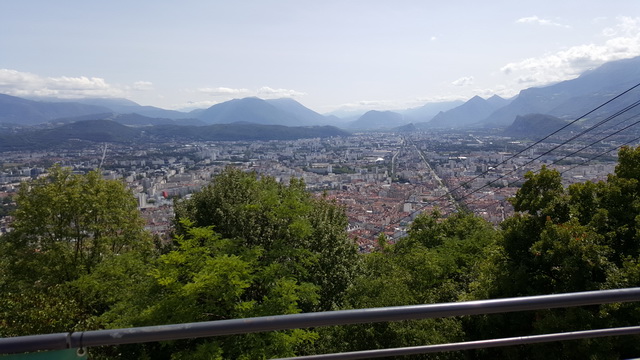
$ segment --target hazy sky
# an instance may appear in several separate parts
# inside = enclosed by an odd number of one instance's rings
[[[63,97],[124,97],[142,104],[174,109],[205,107],[234,98],[253,96],[264,98],[291,97],[319,112],[350,108],[387,109],[413,107],[437,100],[467,99],[473,96],[514,95],[521,89],[574,77],[581,72],[607,61],[640,55],[640,1],[597,0],[475,1],[383,1],[315,0],[207,1],[121,0],[100,1],[0,0],[0,92],[18,96],[41,95]]]

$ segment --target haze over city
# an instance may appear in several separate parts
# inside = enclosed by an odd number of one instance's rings
[[[4,3],[0,18],[0,93],[23,97],[42,96],[65,98],[90,97],[123,97],[145,105],[184,110],[203,108],[235,98],[255,96],[265,99],[291,97],[317,112],[357,109],[394,109],[416,107],[428,102],[458,99],[465,100],[475,95],[512,97],[522,89],[574,78],[580,73],[606,62],[640,55],[640,4],[632,1],[602,1],[470,2],[441,3],[414,1],[334,1],[312,2],[288,1],[214,3],[198,1],[174,3],[145,1],[105,3],[28,1]]]

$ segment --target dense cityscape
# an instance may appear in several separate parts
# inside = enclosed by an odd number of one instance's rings
[[[95,144],[63,150],[9,152],[4,154],[0,179],[0,197],[10,199],[22,182],[45,174],[48,167],[56,162],[80,174],[100,168],[105,179],[122,179],[138,200],[138,206],[146,221],[146,229],[165,238],[169,235],[173,218],[173,202],[196,192],[228,165],[272,177],[285,185],[293,178],[303,179],[309,191],[336,201],[343,206],[349,219],[348,231],[363,252],[370,252],[382,232],[393,242],[405,235],[411,220],[421,213],[437,210],[445,214],[467,209],[496,225],[512,214],[513,209],[508,200],[523,182],[526,171],[538,171],[544,164],[562,172],[565,185],[588,180],[601,180],[614,170],[615,160],[613,151],[593,161],[586,161],[600,152],[600,148],[591,148],[586,152],[570,155],[584,145],[566,145],[550,154],[543,155],[546,151],[555,147],[562,138],[556,138],[554,142],[540,143],[523,152],[531,144],[487,132],[455,132],[433,131],[429,132],[395,133],[378,132],[358,133],[348,137],[319,138],[284,141],[255,141],[170,143],[160,146],[141,145]],[[10,217],[2,217],[2,233],[11,231]],[[613,150],[617,142],[606,145]]]

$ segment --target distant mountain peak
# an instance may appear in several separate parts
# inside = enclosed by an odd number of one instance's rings
[[[522,90],[519,95],[505,106],[484,119],[482,123],[487,126],[507,126],[513,123],[517,116],[533,113],[553,115],[560,118],[574,118],[591,110],[640,81],[640,57],[621,60],[606,63],[595,69],[584,72],[577,78],[541,87],[535,87]],[[625,99],[620,100],[625,103]]]
[[[269,99],[265,100],[268,102],[273,103],[293,103],[300,104],[299,102],[292,98],[288,97],[282,97],[284,98]]]
[[[366,112],[365,115],[368,114],[394,114],[401,115],[400,113],[394,112],[390,110],[370,110]]]
[[[266,100],[255,97],[247,97],[245,98],[237,99],[214,105],[207,109],[196,113],[194,116],[210,124],[224,124],[241,122],[268,125],[300,126],[319,125],[325,125],[332,124],[333,120],[305,107],[294,99],[284,98],[270,100]]]
[[[374,110],[369,110],[355,121],[349,124],[348,128],[355,129],[366,129],[370,130],[381,129],[388,129],[397,127],[412,122],[409,120],[405,120],[405,118],[402,114],[388,110],[384,111]]]
[[[503,105],[498,101],[494,100],[490,101],[476,95],[463,104],[445,112],[441,112],[434,117],[428,124],[432,127],[449,128],[456,128],[470,126],[480,121],[489,115]]]
[[[58,118],[68,116],[80,116],[95,113],[106,113],[111,111],[110,109],[102,106],[90,105],[77,102],[44,102],[31,100],[3,94],[0,97],[0,123],[12,123],[20,125],[32,125],[46,122]]]
[[[554,116],[542,114],[528,114],[526,115],[518,115],[514,121],[504,132],[505,135],[520,138],[525,138],[534,139],[541,138],[546,135],[559,129],[566,124],[566,122]]]

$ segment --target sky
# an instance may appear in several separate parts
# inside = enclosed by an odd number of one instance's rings
[[[640,56],[640,1],[630,0],[443,1],[255,0],[220,1],[116,0],[105,1],[57,0],[0,0],[0,93],[23,97],[50,96],[62,98],[99,97],[127,98],[140,104],[172,109],[204,108],[235,98],[256,96],[264,99],[290,97],[321,114],[337,110],[379,110],[413,108],[431,102],[468,99],[476,95],[512,97],[523,89],[574,78],[584,71],[609,61]]]

